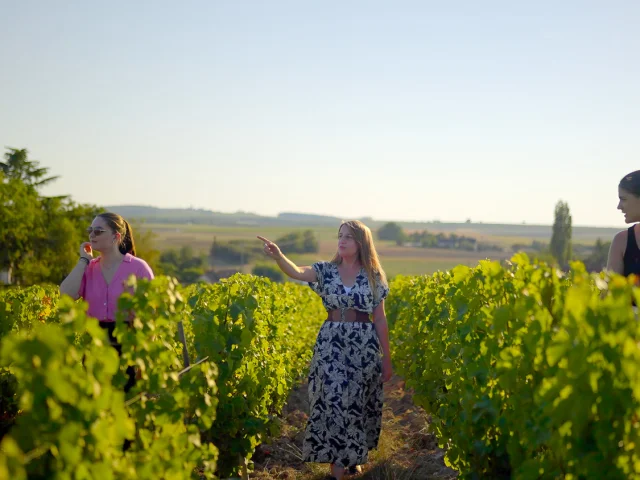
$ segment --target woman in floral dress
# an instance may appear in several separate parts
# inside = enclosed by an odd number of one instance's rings
[[[331,464],[331,478],[342,479],[345,473],[361,472],[360,465],[367,462],[369,451],[377,446],[381,428],[383,397],[382,384],[390,379],[392,374],[387,324],[383,302],[389,292],[386,276],[380,264],[370,229],[357,220],[341,223],[338,236],[338,251],[330,262],[317,262],[310,266],[297,266],[284,256],[276,244],[263,237],[257,237],[263,241],[265,254],[275,259],[281,270],[291,278],[307,282],[322,299],[328,315],[317,337],[309,375],[310,416],[307,424],[303,447],[305,461]]]

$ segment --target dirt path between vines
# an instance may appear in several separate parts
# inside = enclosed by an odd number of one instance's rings
[[[348,478],[360,480],[447,480],[457,478],[456,472],[444,465],[444,452],[438,448],[433,434],[429,432],[428,423],[422,409],[413,405],[411,392],[404,389],[404,380],[397,376],[385,385],[385,405],[383,413],[383,425],[379,448],[370,453],[369,463],[365,465],[363,474]],[[281,436],[270,443],[261,445],[253,458],[255,467],[249,478],[262,479],[282,479],[321,480],[328,477],[329,464],[311,464],[302,462],[301,452],[303,435],[309,409],[307,397],[307,384],[304,383],[293,390],[283,411],[283,422]]]

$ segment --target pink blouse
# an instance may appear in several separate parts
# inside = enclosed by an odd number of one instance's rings
[[[115,321],[118,299],[125,289],[125,281],[132,275],[141,278],[153,279],[154,275],[148,264],[142,259],[126,254],[109,284],[107,284],[102,273],[100,263],[101,257],[91,260],[83,275],[79,292],[79,296],[88,303],[88,315],[102,321]]]

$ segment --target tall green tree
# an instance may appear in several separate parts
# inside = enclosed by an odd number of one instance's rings
[[[292,232],[276,239],[275,244],[276,242],[284,254],[299,253],[317,253],[319,250],[319,244],[312,230],[307,230],[303,232],[299,231]]]
[[[258,264],[253,267],[251,274],[266,277],[275,282],[280,282],[280,283],[285,281],[285,275],[276,265],[272,264]]]
[[[609,250],[612,242],[604,242],[598,237],[591,253],[587,257],[583,259],[586,269],[590,272],[600,272],[605,268],[607,263]]]
[[[7,177],[2,170],[0,176],[0,270],[9,270],[14,278],[18,275],[16,271],[21,265],[20,260],[31,247],[34,232],[38,227],[42,213],[37,192],[18,178]]]
[[[36,283],[47,282],[60,283],[74,266],[78,260],[78,252],[80,243],[88,240],[86,229],[101,210],[94,206],[77,204],[66,197],[41,198],[42,215],[40,227],[34,232],[33,247],[33,252],[25,263],[25,267],[29,267],[29,283]]]
[[[387,240],[394,241],[399,244],[406,240],[406,235],[403,229],[398,223],[394,222],[388,222],[383,225],[377,232],[378,238],[381,240]]]
[[[558,263],[561,268],[566,268],[569,262],[572,258],[572,219],[568,204],[560,200],[556,205],[554,223],[552,229],[552,236],[550,246],[551,253]]]
[[[52,182],[59,178],[58,176],[48,176],[49,169],[45,167],[40,167],[38,161],[28,159],[28,149],[22,149],[8,148],[8,152],[4,153],[5,162],[0,162],[0,169],[7,178],[20,180],[27,185],[38,188]]]
[[[99,210],[96,206],[76,204],[66,196],[46,197],[39,193],[39,188],[57,178],[49,175],[49,168],[39,166],[39,162],[30,160],[26,149],[11,149],[4,155],[5,161],[0,163],[0,270],[9,270],[16,283],[25,285],[46,282],[59,283],[77,262],[79,245],[87,239],[85,230]]]
[[[157,276],[163,273],[160,267],[160,257],[161,253],[156,245],[158,235],[150,229],[146,228],[142,221],[131,220],[129,222],[134,233],[135,244],[136,248],[136,256],[145,260]]]
[[[197,282],[200,277],[205,273],[207,265],[207,260],[205,255],[199,253],[195,253],[190,246],[184,246],[179,250],[172,249],[164,252],[160,255],[159,262],[159,269],[166,275],[174,277],[184,284],[191,284]]]
[[[319,252],[319,243],[312,230],[307,230],[303,232],[303,243],[302,247],[305,253],[315,253]]]

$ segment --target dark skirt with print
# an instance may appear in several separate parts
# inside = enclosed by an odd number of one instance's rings
[[[307,424],[303,446],[303,456],[305,462],[332,463],[344,467],[367,463],[369,450],[377,447],[381,428],[383,397],[381,374],[381,349],[373,323],[325,322],[318,335],[310,368],[308,389],[310,404],[310,416]]]

